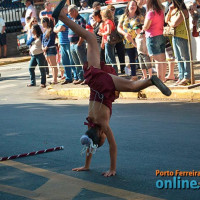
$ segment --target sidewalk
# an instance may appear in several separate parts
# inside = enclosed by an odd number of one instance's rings
[[[0,66],[10,64],[16,63],[29,61],[31,57],[29,56],[21,56],[17,57],[13,57],[1,58],[0,61]]]
[[[164,96],[155,86],[150,87],[140,92],[121,92],[120,94],[120,98],[125,99],[145,99],[166,100],[178,100],[195,101],[199,102],[200,100],[200,86],[190,89],[186,87],[182,86],[177,87],[173,86],[174,82],[175,81],[169,81],[165,84],[172,90],[172,95],[169,97]],[[80,99],[89,98],[90,90],[88,86],[86,85],[77,85],[71,84],[61,85],[61,83],[56,84],[58,85],[48,85],[44,92],[46,92],[51,95],[66,98]],[[28,61],[30,60],[30,56],[22,56],[24,57],[20,57],[4,58],[0,59],[0,66],[3,65],[22,62]],[[195,81],[200,80],[200,64],[195,64],[194,67]],[[175,74],[177,75],[178,71],[177,67],[175,67]],[[139,69],[137,73],[140,77],[141,72]],[[125,78],[129,78],[128,76],[120,75],[121,76]],[[49,82],[50,80],[51,79],[46,80]]]
[[[168,97],[164,95],[154,86],[152,86],[139,92],[121,92],[120,94],[120,98],[123,99],[142,99],[161,100],[179,100],[200,102],[200,86],[190,89],[189,90],[187,86],[181,86],[177,87],[172,85],[176,82],[174,81],[169,81],[165,84],[172,90],[172,96]],[[90,91],[89,87],[86,85],[75,85],[71,83],[72,84],[61,85],[61,83],[56,84],[58,85],[51,85],[47,86],[46,91],[49,95],[56,96],[64,98],[75,99],[82,99],[86,98],[89,99]],[[194,67],[194,69],[196,82],[199,82],[196,80],[200,80],[200,64],[199,64]],[[123,75],[118,75],[128,79],[131,77]],[[142,72],[138,70],[137,74],[140,76]],[[177,76],[177,70],[176,68],[175,73]]]

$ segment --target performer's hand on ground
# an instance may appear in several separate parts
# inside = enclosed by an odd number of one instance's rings
[[[83,167],[73,168],[72,171],[78,171],[76,172],[81,171],[89,171],[89,168],[88,168],[84,166]]]
[[[116,175],[116,171],[114,170],[111,170],[104,172],[101,174],[105,177],[115,176]]]

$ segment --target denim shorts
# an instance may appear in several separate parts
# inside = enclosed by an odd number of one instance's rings
[[[48,56],[52,56],[57,54],[57,50],[55,46],[54,48],[48,48],[46,52],[47,57]]]
[[[165,37],[163,35],[159,35],[159,36],[150,37],[146,38],[146,43],[149,55],[151,56],[154,55],[158,55],[164,53],[165,53],[165,49],[166,41]]]

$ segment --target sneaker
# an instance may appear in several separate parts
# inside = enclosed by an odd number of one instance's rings
[[[164,95],[169,96],[171,95],[171,90],[160,80],[157,76],[153,75],[150,80],[152,81],[153,85],[155,85]]]

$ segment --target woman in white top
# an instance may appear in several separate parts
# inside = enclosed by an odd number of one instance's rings
[[[31,83],[27,85],[28,87],[35,86],[36,86],[35,69],[35,68],[38,64],[40,70],[41,76],[41,86],[42,88],[46,87],[46,72],[44,67],[45,63],[45,59],[42,48],[42,34],[43,34],[38,24],[34,24],[32,28],[32,32],[33,36],[27,41],[27,45],[31,45],[30,49],[31,57],[29,68]]]

